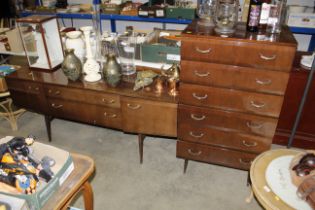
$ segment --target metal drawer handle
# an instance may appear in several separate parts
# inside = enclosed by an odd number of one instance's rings
[[[201,73],[196,70],[195,69],[194,73],[196,76],[201,77],[206,77],[210,75],[210,73],[209,72],[203,73]]]
[[[253,107],[258,108],[263,108],[265,105],[265,103],[258,103],[254,101],[250,101],[250,103]]]
[[[244,140],[243,139],[242,143],[244,146],[249,147],[253,147],[257,146],[257,142],[251,142],[251,143]]]
[[[60,93],[60,91],[58,90],[54,92],[54,95],[59,95]],[[50,94],[53,92],[50,88],[48,91],[49,95]]]
[[[271,79],[267,79],[263,80],[256,78],[256,83],[262,85],[268,85],[272,83],[272,80]]]
[[[30,86],[28,86],[28,89],[31,90],[33,88]]]
[[[128,108],[136,110],[137,109],[141,108],[141,105],[137,104],[138,105],[133,105],[128,103],[128,105],[127,103]]]
[[[203,100],[207,98],[209,96],[206,94],[203,96],[199,96],[195,93],[191,94],[193,95],[193,97],[199,100]]]
[[[201,121],[205,119],[207,117],[204,115],[198,116],[194,114],[191,114],[191,118],[197,121]]]
[[[188,153],[194,156],[198,156],[201,155],[202,151],[194,152],[190,149],[188,149]]]
[[[200,47],[196,47],[195,50],[198,52],[203,54],[210,53],[211,49],[212,48],[210,48],[206,50],[202,50],[198,48]]]
[[[246,165],[250,165],[252,162],[253,161],[245,160],[241,159],[243,158],[239,158],[239,162],[242,164]]]
[[[264,60],[272,60],[276,59],[277,55],[267,56],[266,56],[261,53],[260,54],[260,58]]]
[[[112,104],[116,101],[114,99],[108,100],[107,100],[104,98],[102,98],[102,102],[103,102],[107,104]]]
[[[35,90],[38,91],[39,89],[39,87],[35,87]]]
[[[110,118],[115,118],[118,116],[115,114],[109,114],[106,112],[104,112],[104,116]]]
[[[246,123],[247,127],[252,128],[258,129],[263,127],[263,124],[261,123],[255,123],[251,121],[247,121]]]
[[[63,107],[63,105],[62,104],[58,105],[57,105],[53,103],[52,102],[51,106],[56,109]]]
[[[201,138],[205,135],[203,134],[205,133],[195,134],[191,131],[190,130],[189,135],[196,138]]]

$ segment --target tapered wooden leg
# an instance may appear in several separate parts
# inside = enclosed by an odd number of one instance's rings
[[[188,163],[188,159],[185,159],[184,164],[184,169],[183,173],[185,174],[187,169]]]
[[[53,118],[52,116],[45,115],[45,121],[46,129],[48,136],[49,142],[53,141],[52,140],[51,135],[51,122]]]
[[[93,210],[93,203],[94,205],[93,191],[91,186],[89,182],[87,181],[86,181],[83,186],[83,192],[84,202],[85,210]]]
[[[145,135],[143,134],[138,134],[139,151],[140,160],[140,164],[144,163],[143,162],[143,144],[145,137]]]

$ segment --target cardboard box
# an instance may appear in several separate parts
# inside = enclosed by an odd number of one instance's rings
[[[138,7],[138,16],[141,17],[150,17],[161,18],[165,18],[166,14],[165,13],[165,8],[158,5],[154,5],[150,6],[149,3],[146,3]]]
[[[311,28],[315,28],[315,14],[313,13],[290,13],[288,17],[288,26],[295,27],[302,27]]]
[[[195,18],[196,14],[196,12],[195,8],[181,8],[171,7],[167,7],[166,10],[166,17],[169,18],[186,19],[191,19],[191,20]]]
[[[173,40],[169,40],[164,38],[160,36],[162,34],[160,33],[168,34],[171,36],[176,36],[180,35],[181,31],[171,30],[167,30],[155,29],[152,33],[148,35],[147,41],[141,45],[141,55],[142,61],[158,63],[168,63],[170,64],[175,63],[179,63],[180,61],[180,48],[177,44],[177,41]]]
[[[107,14],[120,14],[121,8],[122,10],[122,5],[115,4],[109,3],[104,3],[106,4],[101,4],[101,9],[102,13]]]
[[[24,199],[27,203],[30,210],[40,210],[47,201],[57,190],[62,184],[70,174],[73,171],[74,167],[72,159],[70,155],[67,151],[48,145],[37,142],[35,142],[31,147],[33,151],[33,156],[39,159],[47,155],[54,159],[56,163],[51,169],[54,173],[54,177],[47,183],[40,181],[40,185],[37,188],[35,193],[29,195],[25,194],[17,194],[11,193],[0,187],[0,194],[2,194],[20,199]],[[6,137],[0,140],[0,144],[4,143],[12,139],[12,137]]]

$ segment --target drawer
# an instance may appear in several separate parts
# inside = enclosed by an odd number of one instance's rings
[[[200,161],[204,162],[217,164],[226,166],[245,170],[249,170],[252,160],[258,155],[253,153],[248,153],[227,149],[225,148],[199,144],[186,142],[182,141],[177,141],[176,153],[177,157],[192,160]]]
[[[31,82],[19,80],[6,80],[8,86],[10,90],[14,90],[22,92],[30,93],[35,94],[39,94],[41,92],[42,88],[41,84],[35,83],[36,82]]]
[[[139,99],[135,98],[127,97],[121,97],[122,116],[123,128],[124,131],[129,132],[147,134],[166,136],[177,137],[177,104],[148,100]]]
[[[178,129],[178,137],[179,139],[196,143],[205,144],[224,147],[234,149],[250,152],[260,153],[269,149],[272,142],[272,137],[269,138],[251,135],[244,133],[238,132],[234,130],[213,127],[209,126],[205,127],[201,127],[196,125],[192,125],[185,123],[179,122]]]
[[[122,128],[121,123],[121,118],[122,120],[121,114],[121,110],[116,108],[111,108],[100,106],[92,106],[94,107],[92,112],[93,118],[94,123],[98,125],[113,128],[120,129]]]
[[[295,47],[286,46],[282,45],[273,45],[264,43],[260,43],[256,42],[254,43],[237,41],[229,40],[223,40],[187,39],[183,39],[181,46],[181,60],[190,60],[211,62],[215,63],[228,64],[249,67],[283,71],[289,72],[291,69],[293,59],[294,61],[295,51]]]
[[[179,114],[178,118],[180,124],[185,124],[192,125],[200,127],[209,127],[207,126],[218,127],[228,129],[237,132],[247,133],[251,135],[258,135],[273,138],[277,125],[278,120],[274,118],[258,116],[256,115],[246,114],[234,112],[224,111],[216,109],[212,109],[190,106],[183,105],[179,105]]]
[[[235,89],[256,91],[258,92],[275,94],[280,95],[284,95],[288,81],[289,77],[289,73],[277,71],[269,71],[261,69],[257,69],[245,67],[241,67],[229,65],[210,63],[181,60],[181,70],[180,79],[182,82],[186,82],[203,85],[208,85]]]
[[[58,98],[62,99],[75,101],[88,103],[93,104],[102,105],[114,108],[120,108],[120,102],[119,97],[120,96],[111,94],[95,92],[96,91],[90,91],[71,88],[66,88],[58,86],[47,85],[46,87],[45,85],[45,94],[49,97]]]
[[[234,111],[250,113],[274,117],[278,118],[280,113],[283,100],[283,96],[270,95],[258,93],[242,91],[239,90],[210,87],[181,83],[179,89],[180,94],[179,101],[181,104],[185,104],[199,106],[222,109],[230,111]]]

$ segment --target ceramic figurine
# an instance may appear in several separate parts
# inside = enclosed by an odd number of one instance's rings
[[[65,43],[66,49],[74,49],[74,53],[81,61],[83,63],[85,55],[85,44],[83,39],[82,38],[82,32],[80,31],[71,31],[66,33],[66,38]]]
[[[74,49],[66,49],[65,54],[65,58],[61,66],[61,68],[68,79],[72,81],[76,81],[80,78],[82,71],[82,65],[80,60],[74,53]]]
[[[116,56],[113,54],[108,54],[107,56],[107,60],[103,67],[103,72],[104,78],[107,84],[113,87],[116,87],[119,83],[121,79],[121,68],[116,59]]]

